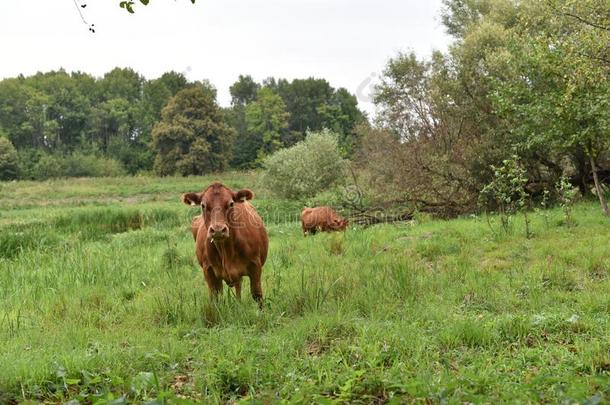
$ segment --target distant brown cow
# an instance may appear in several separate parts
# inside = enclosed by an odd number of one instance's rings
[[[301,214],[301,221],[303,233],[305,235],[309,234],[314,234],[318,231],[323,231],[327,232],[345,230],[348,224],[348,221],[339,216],[332,208],[324,206],[323,207],[307,208],[304,209]]]
[[[211,297],[216,298],[222,290],[222,281],[235,288],[236,297],[241,298],[241,281],[244,276],[249,276],[252,296],[262,308],[263,296],[261,282],[262,267],[265,263],[268,251],[268,236],[262,220],[252,205],[247,200],[253,199],[253,194],[248,188],[234,192],[220,183],[215,182],[199,193],[187,193],[182,195],[182,200],[185,204],[201,206],[202,214],[192,220],[192,231],[196,244],[196,253],[198,261],[202,268]]]

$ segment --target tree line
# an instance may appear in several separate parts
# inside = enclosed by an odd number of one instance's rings
[[[387,63],[375,92],[378,114],[371,124],[358,108],[356,98],[345,89],[335,89],[322,79],[287,80],[270,78],[261,83],[242,75],[231,87],[231,108],[218,107],[215,90],[208,82],[190,82],[173,71],[149,82],[130,69],[115,69],[99,79],[83,73],[52,72],[0,81],[0,167],[14,167],[3,176],[35,178],[66,170],[71,175],[83,175],[89,167],[128,172],[151,171],[161,175],[205,173],[233,168],[257,168],[278,150],[303,143],[307,132],[329,129],[336,135],[339,154],[352,160],[350,176],[371,202],[386,203],[403,202],[446,217],[474,211],[481,206],[481,192],[499,184],[523,184],[530,199],[562,191],[567,183],[579,188],[581,196],[597,196],[604,211],[610,215],[606,202],[610,173],[610,3],[606,0],[443,0],[442,24],[454,40],[447,52],[436,52],[424,60],[411,53],[398,54]],[[64,167],[58,169],[53,158],[62,156]],[[506,194],[506,198],[522,200],[523,193],[517,189],[517,196]],[[78,164],[88,159],[86,167]]]
[[[481,191],[495,179],[499,168],[510,159],[525,171],[527,194],[535,198],[556,189],[562,178],[569,180],[585,196],[595,194],[607,214],[606,197],[610,180],[610,3],[606,0],[445,0],[442,22],[454,40],[447,53],[435,52],[430,58],[422,59],[411,53],[400,54],[390,60],[385,69],[375,97],[379,112],[374,127],[364,139],[359,165],[366,173],[377,193],[411,203],[444,216],[476,211]]]
[[[108,175],[124,173],[154,172],[159,175],[195,175],[235,168],[244,169],[257,167],[266,155],[302,140],[307,130],[332,128],[341,134],[343,151],[348,154],[353,151],[357,126],[368,121],[358,108],[356,98],[345,89],[334,89],[326,80],[313,78],[289,80],[270,78],[259,84],[249,76],[241,76],[231,87],[232,105],[223,109],[217,104],[215,88],[207,81],[189,82],[182,73],[168,72],[156,79],[148,80],[130,68],[116,68],[99,78],[80,72],[53,71],[26,77],[22,76],[0,80],[0,179],[40,179],[57,176]]]

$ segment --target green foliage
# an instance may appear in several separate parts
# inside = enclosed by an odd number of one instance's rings
[[[110,158],[93,155],[87,155],[78,152],[68,155],[60,155],[44,154],[37,157],[37,162],[32,165],[28,170],[29,177],[38,180],[44,180],[57,177],[115,177],[123,175],[126,173],[120,162]]]
[[[41,157],[49,153],[53,155],[64,155],[76,152],[86,155],[94,154],[120,161],[130,174],[152,169],[154,157],[149,148],[152,128],[160,119],[160,111],[174,94],[189,84],[183,75],[173,72],[164,73],[159,79],[148,81],[131,69],[115,68],[99,79],[83,73],[76,72],[69,74],[62,70],[0,81],[0,124],[15,147],[24,158],[20,159],[23,178],[74,175],[52,167],[48,174],[33,175],[32,170]]]
[[[264,186],[279,196],[289,199],[304,200],[345,181],[345,160],[341,157],[338,145],[337,135],[328,130],[324,130],[320,132],[310,132],[304,141],[300,142],[293,147],[281,150],[270,156],[263,163],[264,170],[262,180]]]
[[[149,81],[131,68],[115,68],[98,78],[81,72],[52,71],[31,76],[0,80],[0,126],[19,153],[22,170],[19,175],[25,178],[43,178],[81,175],[64,171],[64,163],[45,156],[70,155],[75,152],[84,155],[94,155],[119,161],[129,174],[152,172],[155,165],[159,173],[200,173],[221,170],[228,165],[242,169],[258,167],[265,156],[283,147],[291,146],[304,138],[306,128],[329,128],[338,133],[340,146],[344,155],[352,153],[358,140],[353,128],[366,119],[357,107],[357,99],[344,89],[335,90],[324,80],[312,79],[262,86],[250,76],[242,76],[230,89],[233,98],[232,107],[222,111],[215,104],[215,91],[207,82],[190,82],[180,73],[171,71]],[[183,89],[202,86],[211,100],[200,102],[202,109],[188,125],[183,118],[189,115],[190,103],[174,103],[170,126],[162,116],[162,109]],[[294,123],[286,101],[298,115],[299,124]],[[157,139],[152,139],[155,125],[157,129]],[[293,130],[298,126],[302,131]]]
[[[526,226],[526,233],[528,238],[530,236],[529,223],[525,209],[528,201],[528,195],[525,189],[528,182],[526,172],[520,164],[517,156],[513,156],[512,158],[504,160],[500,167],[492,166],[494,174],[494,179],[481,190],[481,201],[485,206],[494,208],[498,210],[503,228],[507,234],[511,228],[511,219],[519,211],[523,212]]]
[[[358,109],[356,97],[343,88],[335,90],[327,81],[320,79],[296,79],[291,82],[284,79],[269,78],[261,85],[253,80],[251,76],[241,76],[231,87],[232,105],[227,114],[228,120],[237,133],[233,150],[232,167],[243,168],[257,167],[267,155],[278,149],[291,146],[304,139],[307,131],[318,131],[324,128],[330,129],[338,135],[339,146],[344,156],[350,156],[357,148],[359,138],[356,128],[367,123],[365,115]]]
[[[367,162],[367,152],[361,155],[361,164],[369,173],[394,172],[382,177],[393,183],[391,187],[426,208],[456,214],[471,212],[481,190],[494,179],[490,166],[510,155],[517,155],[531,185],[551,188],[564,172],[577,181],[581,192],[586,193],[592,188],[588,184],[593,178],[602,208],[609,215],[601,184],[608,176],[594,164],[600,154],[610,147],[610,97],[609,78],[610,9],[607,1],[594,0],[578,1],[444,0],[443,23],[455,40],[445,54],[435,53],[428,60],[418,60],[415,55],[400,54],[388,62],[374,97],[379,110],[377,126],[400,139],[391,152],[387,147],[388,163]],[[375,151],[374,140],[364,146]]]
[[[154,168],[156,173],[164,176],[178,174],[185,176],[190,175],[207,173],[223,170],[227,164],[227,153],[235,132],[224,122],[222,112],[216,103],[215,92],[212,88],[206,85],[198,85],[179,91],[168,103],[162,113],[162,119],[153,130],[152,146],[156,153]]]
[[[556,189],[559,196],[559,203],[560,203],[564,213],[564,218],[566,225],[571,226],[577,225],[572,214],[573,207],[578,197],[578,190],[563,176],[556,185]]]
[[[257,98],[258,90],[259,92],[261,86],[249,75],[239,75],[238,81],[231,85],[229,90],[232,98],[232,105],[236,106],[240,105],[243,106],[255,101]]]
[[[10,140],[2,136],[0,132],[0,180],[11,180],[19,178],[19,163],[17,150],[15,149]]]
[[[128,13],[132,14],[136,12],[135,11],[134,7],[136,3],[135,1],[129,0],[127,1],[120,1],[119,4],[120,8],[121,8],[125,9]],[[138,0],[142,5],[147,6],[150,2],[150,0]],[[191,4],[195,4],[196,0],[190,0]]]
[[[289,114],[281,97],[277,95],[270,89],[265,87],[259,90],[257,94],[257,100],[249,104],[246,108],[245,117],[247,129],[249,136],[253,138],[258,145],[253,151],[257,150],[257,160],[260,162],[267,156],[280,149],[282,145],[281,140],[282,134],[287,130]]]

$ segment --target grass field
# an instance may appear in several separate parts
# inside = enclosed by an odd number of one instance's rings
[[[565,227],[561,209],[531,214],[534,237],[526,240],[519,217],[511,234],[494,233],[482,217],[437,222],[420,215],[413,223],[348,229],[344,234],[324,234],[303,238],[296,220],[301,203],[273,200],[255,188],[255,203],[268,226],[271,244],[263,279],[266,306],[262,313],[248,295],[239,303],[226,293],[218,305],[210,302],[200,269],[196,264],[189,223],[197,211],[178,202],[181,192],[201,190],[212,178],[133,179],[92,179],[0,184],[0,402],[38,401],[107,404],[152,400],[171,403],[253,401],[257,403],[293,402],[338,403],[480,403],[523,402],[596,404],[610,402],[610,223],[593,203],[580,203],[574,210],[577,226]],[[255,184],[254,175],[225,175],[220,179],[234,188]]]

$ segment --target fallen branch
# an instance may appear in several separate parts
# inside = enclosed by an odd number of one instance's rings
[[[393,215],[387,214],[381,211],[373,212],[368,212],[364,212],[354,213],[348,217],[350,224],[354,224],[366,226],[369,226],[382,223],[392,223],[409,221],[413,219],[413,213],[409,212]]]

